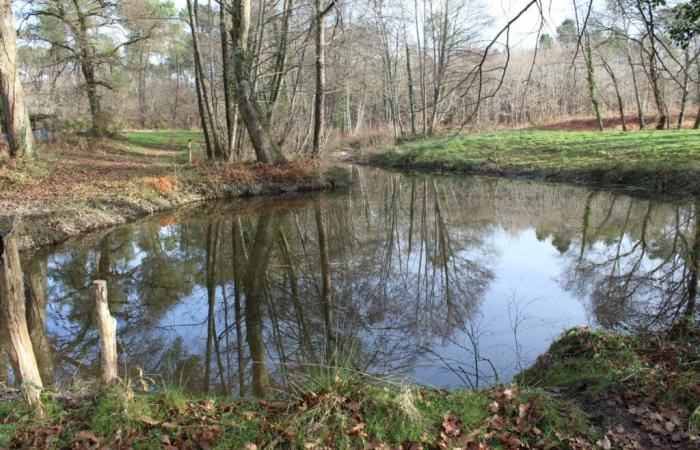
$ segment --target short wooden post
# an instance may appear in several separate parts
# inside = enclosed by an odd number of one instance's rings
[[[116,320],[111,315],[109,311],[107,293],[107,285],[106,281],[100,280],[95,280],[92,286],[92,293],[100,336],[101,364],[102,383],[108,386],[112,386],[119,381],[118,374],[116,332],[117,324]]]
[[[5,335],[8,355],[12,365],[15,376],[21,385],[22,395],[27,404],[41,414],[40,394],[43,387],[26,320],[25,298],[24,291],[23,274],[21,269],[18,249],[14,241],[10,238],[4,239],[0,235],[0,321]]]
[[[192,162],[192,150],[193,142],[194,141],[190,140],[188,142],[188,157],[189,163],[191,166]]]

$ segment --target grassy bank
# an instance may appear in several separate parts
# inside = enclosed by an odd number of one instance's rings
[[[579,329],[567,331],[533,367],[521,374],[513,385],[477,391],[444,391],[380,381],[351,371],[331,369],[305,376],[289,391],[266,401],[250,399],[232,401],[217,397],[200,397],[165,388],[156,393],[137,393],[123,386],[94,395],[47,396],[45,419],[35,419],[13,401],[0,402],[0,448],[42,448],[293,448],[310,449],[335,448],[382,449],[456,448],[477,449],[697,448],[698,407],[700,403],[700,329],[680,333],[647,335],[639,338]]]
[[[220,198],[324,189],[335,182],[339,174],[304,160],[274,168],[247,164],[207,164],[204,157],[201,132],[167,131],[163,132],[126,132],[114,139],[90,140],[69,135],[58,142],[41,146],[36,157],[0,165],[0,232],[6,232],[11,226],[15,226],[15,238],[22,250],[57,243],[89,231],[119,224],[156,212],[199,201]],[[189,164],[188,144],[193,141],[193,162]]]
[[[408,169],[444,171],[573,182],[579,183],[642,188],[665,194],[700,194],[700,131],[696,130],[673,131],[601,132],[511,131],[457,135],[445,135],[437,138],[406,143],[395,147],[386,148],[370,156],[370,162],[377,165]]]
[[[230,401],[215,397],[194,397],[173,389],[155,394],[136,394],[121,387],[92,397],[73,397],[57,398],[46,402],[46,418],[36,419],[12,403],[0,403],[0,411],[6,418],[0,426],[0,447],[21,448],[133,448],[141,449],[172,448],[260,449],[267,448],[316,449],[463,448],[589,448],[598,434],[587,423],[579,407],[535,389],[502,388],[476,392],[468,391],[449,392],[363,380],[355,374],[337,375],[332,378],[306,382],[303,389],[269,401],[251,400]]]

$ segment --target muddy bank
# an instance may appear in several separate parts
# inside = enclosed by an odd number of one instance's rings
[[[93,199],[67,198],[63,201],[56,199],[49,201],[40,199],[17,202],[0,201],[0,232],[7,234],[11,231],[20,249],[24,251],[41,247],[59,244],[73,237],[94,231],[130,222],[154,214],[201,202],[242,197],[282,195],[287,193],[319,191],[331,189],[347,184],[347,179],[343,179],[343,169],[333,169],[325,172],[319,177],[298,182],[224,183],[215,185],[205,182],[181,184],[170,193],[162,193],[149,189],[137,192],[117,192],[114,197],[97,196]]]

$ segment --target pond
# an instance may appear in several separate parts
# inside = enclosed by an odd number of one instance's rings
[[[47,302],[28,303],[30,331],[45,384],[70,382],[99,374],[98,336],[93,321],[89,286],[94,279],[107,280],[111,313],[118,319],[120,370],[141,368],[154,380],[194,391],[246,395],[280,387],[329,366],[340,366],[362,373],[386,375],[440,388],[476,387],[507,380],[534,361],[563,330],[577,325],[626,330],[661,327],[679,318],[696,296],[700,240],[697,202],[692,200],[669,202],[574,186],[474,177],[407,175],[368,168],[348,167],[356,181],[351,189],[337,192],[232,201],[191,208],[88,236],[23,258],[26,279],[40,291],[45,286]],[[6,361],[0,367],[7,377]]]

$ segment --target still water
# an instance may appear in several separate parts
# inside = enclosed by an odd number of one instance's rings
[[[191,390],[250,395],[251,391],[283,386],[296,374],[333,364],[372,374],[391,374],[417,383],[448,388],[469,387],[507,380],[534,361],[565,328],[580,325],[610,329],[664,326],[684,313],[696,295],[700,242],[699,203],[691,201],[667,202],[572,186],[471,177],[408,176],[375,169],[351,167],[356,183],[347,191],[276,198],[241,200],[188,209],[86,237],[47,252],[27,256],[23,266],[28,279],[46,287],[46,307],[28,308],[33,341],[46,385],[94,376],[99,371],[98,338],[93,322],[89,286],[95,278],[108,281],[110,308],[117,319],[121,368],[141,368],[159,383],[177,384]]]

